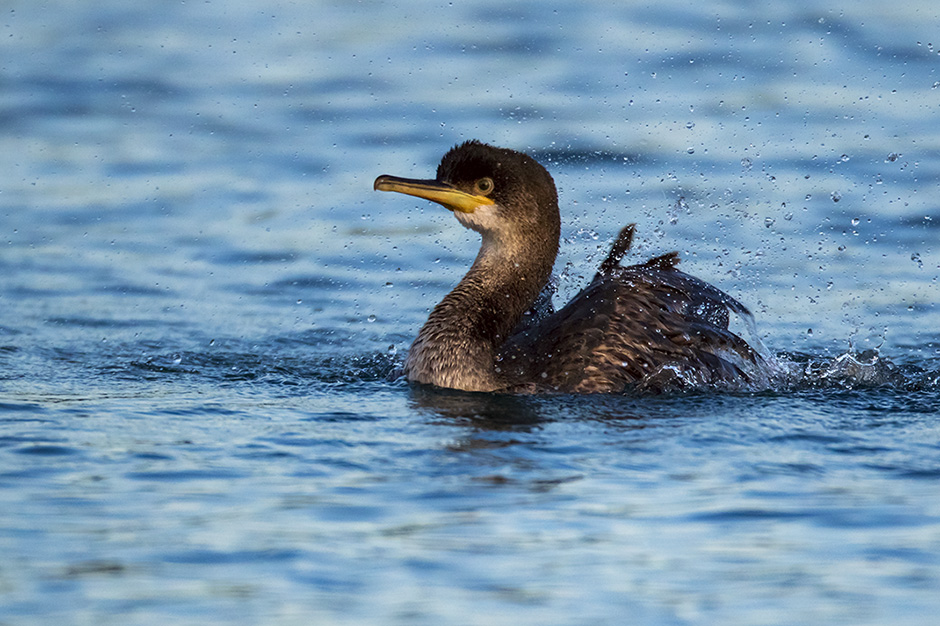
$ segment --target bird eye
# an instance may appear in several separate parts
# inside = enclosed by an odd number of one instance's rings
[[[484,177],[476,181],[475,186],[477,192],[483,195],[487,195],[494,190],[494,183],[492,179],[488,177]]]

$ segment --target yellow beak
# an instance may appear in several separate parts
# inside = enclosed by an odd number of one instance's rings
[[[377,177],[374,183],[374,190],[383,191],[392,191],[426,199],[440,204],[449,210],[472,214],[480,205],[491,205],[495,202],[486,196],[470,194],[460,190],[452,185],[434,180],[422,180],[401,178],[387,175]]]

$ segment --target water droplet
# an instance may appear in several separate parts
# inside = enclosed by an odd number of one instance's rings
[[[915,252],[910,256],[911,260],[917,263],[919,268],[923,268],[923,263],[921,259],[920,254]]]
[[[600,236],[597,232],[587,229],[581,228],[576,233],[581,239],[585,240],[589,239],[590,240],[597,241]]]
[[[888,154],[885,160],[885,162],[893,162],[897,161],[900,158],[901,154],[899,153],[893,152]]]
[[[688,149],[687,147],[687,153],[690,154],[694,154],[694,150],[695,151],[693,147],[689,147]]]
[[[856,217],[854,218],[852,218],[851,223],[852,226],[858,226],[860,222],[860,218]]]
[[[695,123],[693,122],[689,122],[686,124],[686,128],[691,130],[692,129],[695,127]]]
[[[775,224],[775,220],[772,218],[765,218],[765,219],[764,223],[766,228],[770,228]]]
[[[813,335],[813,330],[812,328],[808,328],[807,330],[807,334],[809,335]]]
[[[787,212],[784,217],[785,221],[791,221],[793,217],[793,213],[791,212]]]
[[[841,194],[837,191],[833,191],[830,195],[833,202],[839,202],[842,198]]]
[[[840,161],[842,162],[846,162],[850,160],[850,157],[846,154],[842,154],[840,157]]]
[[[746,157],[742,159],[741,158],[741,163],[742,167],[746,170],[750,170],[751,169],[753,164],[751,159]]]

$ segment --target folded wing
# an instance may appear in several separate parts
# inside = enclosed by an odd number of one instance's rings
[[[516,386],[576,393],[613,392],[626,390],[663,391],[709,386],[744,387],[764,366],[763,360],[746,341],[728,329],[730,312],[748,319],[751,314],[741,303],[713,286],[676,269],[677,253],[660,256],[638,265],[619,267],[618,261],[629,248],[633,233],[633,225],[624,229],[591,284],[562,309],[543,318],[514,334],[502,349],[497,365]]]

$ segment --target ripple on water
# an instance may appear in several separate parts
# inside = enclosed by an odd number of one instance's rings
[[[128,478],[140,481],[167,482],[172,483],[196,481],[206,481],[210,482],[232,480],[246,477],[246,474],[238,471],[218,468],[210,469],[187,469],[134,471],[124,474]]]
[[[12,449],[15,453],[34,456],[68,456],[80,454],[80,450],[69,446],[50,444],[34,444]]]
[[[6,421],[13,420],[18,421],[22,420],[35,419],[33,418],[24,416],[33,416],[42,414],[46,412],[47,408],[41,404],[34,403],[0,402],[0,419]],[[4,438],[0,436],[0,443]]]

